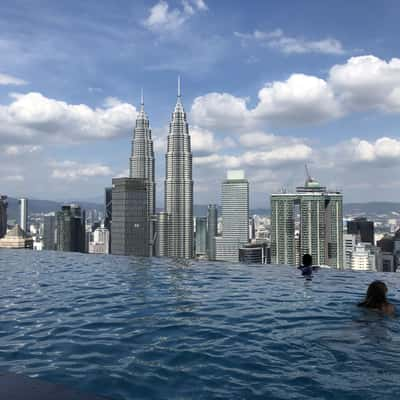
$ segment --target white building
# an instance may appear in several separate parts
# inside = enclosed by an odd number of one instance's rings
[[[376,255],[374,251],[373,246],[369,243],[357,243],[354,248],[351,258],[351,269],[359,271],[377,271],[377,262]]]
[[[107,228],[101,227],[102,228],[97,228],[93,233],[93,239],[89,244],[88,252],[90,253],[97,254],[108,254],[109,252],[109,244],[110,236],[109,231]]]
[[[223,225],[222,236],[216,236],[216,260],[222,261],[239,262],[239,249],[249,242],[249,184],[242,170],[233,170],[227,172],[227,179],[222,184],[222,223]]]

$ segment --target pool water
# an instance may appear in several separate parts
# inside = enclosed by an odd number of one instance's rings
[[[112,399],[305,399],[398,399],[400,394],[400,325],[398,319],[385,317],[359,309],[355,305],[363,296],[368,284],[375,279],[383,279],[389,287],[389,296],[395,304],[399,303],[400,274],[359,273],[322,270],[315,273],[312,281],[304,280],[296,269],[280,266],[252,266],[202,262],[187,262],[165,259],[146,259],[66,253],[0,250],[0,368],[67,385],[75,389],[107,396]]]

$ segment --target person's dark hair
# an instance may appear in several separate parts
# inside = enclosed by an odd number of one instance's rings
[[[386,294],[388,290],[386,285],[383,281],[376,280],[369,285],[366,296],[365,300],[359,303],[358,306],[363,307],[374,309],[381,309],[384,305],[388,304],[387,297],[386,299]]]
[[[302,262],[303,266],[311,266],[312,264],[312,256],[309,254],[304,254],[302,258]]]

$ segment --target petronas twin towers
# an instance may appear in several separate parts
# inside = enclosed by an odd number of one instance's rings
[[[153,145],[149,124],[149,120],[144,110],[143,94],[141,101],[141,107],[136,122],[132,144],[132,153],[130,159],[130,177],[145,179],[147,183],[149,228],[149,254],[162,255],[179,258],[192,258],[193,254],[193,192],[191,144],[188,125],[181,99],[180,79],[178,79],[178,97],[169,127],[169,131],[166,158],[166,174],[164,191],[165,211],[157,217],[155,207],[155,163]],[[154,223],[158,220],[158,224]]]

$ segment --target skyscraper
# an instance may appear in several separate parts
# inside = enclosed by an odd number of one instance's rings
[[[360,236],[360,241],[364,243],[369,243],[373,245],[375,244],[374,235],[374,221],[369,221],[364,217],[359,217],[347,222],[347,234],[355,234]]]
[[[148,230],[149,238],[148,242],[150,247],[149,255],[153,255],[155,226],[153,218],[155,214],[155,174],[154,170],[155,166],[153,144],[151,134],[151,130],[149,126],[149,120],[144,108],[143,92],[142,91],[141,102],[141,107],[137,117],[132,143],[132,148],[130,160],[130,178],[143,179],[147,181],[148,209],[148,213],[147,211],[149,228]]]
[[[56,213],[57,233],[57,239],[56,248],[58,251],[79,252],[85,252],[85,211],[75,204],[62,206],[62,210]]]
[[[26,232],[27,232],[28,226],[28,199],[24,198],[22,198],[19,200],[20,208],[20,227]]]
[[[165,201],[165,212],[169,214],[168,254],[172,257],[183,258],[192,258],[193,254],[193,191],[192,168],[192,157],[189,130],[185,112],[181,100],[180,79],[178,79],[178,91],[177,102],[170,122],[167,149],[166,158]]]
[[[111,235],[112,213],[112,187],[107,187],[106,189],[105,187],[104,210],[104,226],[109,232],[108,247],[108,251],[110,254],[111,250],[111,242],[112,240]]]
[[[111,235],[112,239],[111,246],[111,253],[118,255],[149,256],[149,242],[148,193],[147,195],[148,184],[146,179],[128,178],[114,178],[112,181],[113,186],[112,191],[112,201],[113,207],[112,214]]]
[[[209,260],[215,260],[216,256],[215,242],[215,238],[218,232],[218,210],[216,204],[211,204],[208,206],[207,225],[207,255]]]
[[[56,217],[54,213],[53,214],[49,214],[44,216],[43,231],[43,249],[46,250],[55,250],[56,248]]]
[[[222,261],[239,262],[239,249],[248,243],[249,239],[249,184],[244,175],[244,171],[240,170],[233,170],[227,172],[227,179],[222,184],[222,215],[223,231],[222,236],[216,238],[216,259]]]
[[[7,196],[3,195],[0,195],[0,238],[4,237],[7,231],[7,206],[8,208]]]
[[[312,255],[314,264],[331,266],[337,268],[343,268],[343,213],[342,208],[343,198],[340,192],[330,192],[309,176],[304,186],[297,188],[296,193],[271,194],[271,240],[272,262],[278,264],[295,265],[297,260],[301,260],[302,255],[307,253]],[[296,235],[296,229],[298,229],[298,247],[295,239]]]
[[[196,256],[204,256],[206,255],[207,233],[207,218],[205,217],[196,217],[196,225],[195,246],[195,252]]]

